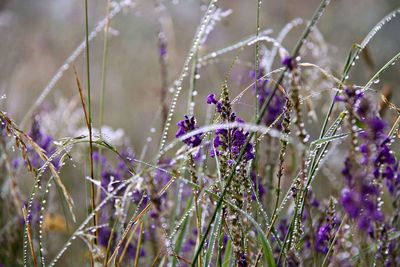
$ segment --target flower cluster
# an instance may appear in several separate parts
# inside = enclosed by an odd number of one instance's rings
[[[326,223],[324,223],[319,229],[316,238],[316,242],[315,246],[317,251],[323,253],[327,253],[328,251],[328,247],[332,229],[330,225]]]
[[[196,119],[192,116],[192,117],[185,115],[183,120],[180,121],[176,124],[179,128],[176,134],[177,139],[178,138],[196,129],[197,129],[196,123]],[[197,134],[183,140],[184,143],[191,147],[196,147],[200,145],[202,136],[201,134]]]
[[[380,223],[384,221],[384,216],[381,210],[379,201],[381,193],[381,180],[383,179],[388,186],[389,191],[393,192],[395,187],[399,182],[398,163],[390,148],[390,139],[385,132],[386,124],[379,116],[376,108],[374,108],[370,100],[359,90],[352,88],[345,88],[343,96],[337,97],[336,100],[346,102],[349,107],[355,111],[355,115],[362,125],[362,131],[358,133],[357,139],[361,145],[355,144],[356,148],[353,154],[348,156],[345,161],[342,173],[345,178],[346,185],[342,192],[341,202],[344,209],[351,218],[357,221],[359,229],[366,231],[371,231],[374,222]],[[353,126],[350,126],[353,135],[355,135]]]
[[[337,229],[338,224],[336,216],[335,205],[335,199],[334,201],[331,197],[330,202],[327,211],[325,222],[321,224],[318,230],[315,240],[315,247],[318,252],[325,254],[328,252],[330,243],[333,238],[334,234],[334,233]]]
[[[260,63],[260,69],[256,72],[257,71],[252,71],[251,75],[253,79],[257,78],[257,82],[253,89],[254,94],[257,96],[258,102],[259,107],[261,108],[272,92],[272,89],[268,85],[269,80],[264,77],[266,74],[266,70],[264,66]],[[272,98],[263,118],[263,120],[266,126],[269,126],[275,122],[279,116],[283,113],[286,101],[285,95],[279,90],[277,90]],[[279,119],[275,125],[276,128],[281,129],[282,119]]]
[[[104,154],[100,156],[96,150],[93,154],[93,159],[96,164],[101,165],[100,183],[101,185],[100,200],[103,201],[109,194],[114,193],[117,188],[120,187],[123,181],[131,176],[129,163],[132,164],[135,156],[132,150],[126,145],[120,151],[121,156],[115,167],[107,159]],[[117,192],[115,200],[102,208],[99,213],[99,224],[104,226],[99,228],[98,233],[98,237],[99,245],[105,249],[109,247],[114,248],[118,239],[118,234],[112,231],[110,225],[110,221],[115,220],[120,220],[124,218],[124,214],[121,214],[121,204],[115,201],[124,194],[127,188],[123,187]],[[137,188],[133,188],[132,191],[128,192],[131,201],[138,203],[140,199],[141,191]],[[133,258],[136,250],[130,242],[127,247],[127,258]],[[122,248],[126,246],[123,244]]]
[[[237,126],[224,129],[218,129],[215,133],[211,154],[212,157],[218,156],[220,159],[220,169],[224,179],[227,179],[229,173],[231,173],[234,163],[239,160],[239,156],[242,150],[244,154],[240,161],[237,164],[238,168],[235,169],[236,175],[233,176],[229,191],[229,199],[241,209],[250,209],[251,197],[252,197],[251,186],[247,178],[246,166],[249,161],[255,157],[253,144],[247,141],[249,133],[242,128]],[[238,266],[248,266],[251,262],[251,256],[246,254],[242,242],[245,235],[245,226],[246,223],[236,209],[228,208],[226,214],[228,222],[227,226],[232,234],[233,249],[237,262]],[[232,110],[226,85],[223,86],[220,100],[216,98],[215,94],[208,95],[206,103],[215,105],[217,114],[220,121],[224,123],[244,123]]]
[[[100,178],[102,191],[101,192],[101,201],[107,196],[107,193],[111,193],[121,184],[123,180],[131,176],[129,169],[128,163],[132,164],[135,157],[134,153],[128,146],[124,146],[120,153],[121,157],[117,163],[115,169],[112,165],[106,158],[103,154],[100,159],[100,157],[97,151],[93,153],[93,158],[94,162],[101,165],[101,171]],[[118,193],[118,195],[122,195],[125,189],[123,187]]]
[[[34,117],[30,132],[28,134],[36,144],[42,148],[44,152],[47,157],[51,157],[54,153],[56,151],[56,147],[53,143],[54,139],[52,136],[46,134],[41,125],[39,121],[40,117],[38,115]],[[28,151],[29,157],[32,167],[39,168],[44,163],[38,154],[32,148],[28,147]],[[60,164],[59,157],[57,157],[51,161],[56,169],[60,169]]]
[[[229,159],[228,163],[233,163],[234,160],[236,160],[242,148],[245,144],[249,133],[243,129],[239,127],[234,127],[227,129],[220,129],[216,130],[216,135],[213,141],[213,148],[211,151],[211,156],[219,155],[223,152],[229,151]],[[243,120],[236,116],[236,114],[226,107],[222,100],[217,100],[214,94],[210,94],[207,98],[207,103],[216,105],[216,110],[226,122],[231,123],[235,122],[240,123],[244,123]],[[250,143],[246,145],[244,157],[245,161],[250,160],[254,158],[254,152],[253,145]]]

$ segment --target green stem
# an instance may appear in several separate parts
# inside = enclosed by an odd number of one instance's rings
[[[92,179],[94,179],[93,158],[93,151],[92,128],[92,124],[91,101],[91,94],[90,73],[90,69],[89,38],[88,15],[88,0],[85,0],[85,29],[86,51],[86,59],[87,89],[88,119],[89,142],[90,166],[90,174]],[[90,188],[91,194],[91,207],[92,211],[95,210],[95,192],[94,183],[89,183],[91,184]],[[97,218],[96,213],[93,219],[93,223],[95,227],[97,223]],[[96,238],[94,239],[94,243],[97,244],[97,230],[96,232]]]
[[[188,95],[187,112],[188,116],[193,116],[194,111],[194,107],[192,106],[193,100],[193,92],[195,91],[197,71],[198,71],[197,68],[198,54],[196,50],[195,56],[194,54],[191,71],[191,77],[190,82]]]
[[[107,23],[106,23],[104,31],[103,52],[102,72],[101,81],[101,87],[100,102],[99,121],[99,125],[100,137],[102,137],[102,128],[104,120],[104,104],[106,85],[106,73],[107,69],[108,49],[108,38],[110,23],[111,22],[107,19]],[[110,10],[110,0],[108,0],[107,5],[107,18]]]
[[[256,91],[255,98],[255,119],[257,118],[259,110],[258,93],[259,95],[258,84],[259,70],[260,66],[259,61],[259,42],[258,40],[260,32],[260,16],[261,0],[256,0],[257,2],[256,29],[256,38],[257,40],[255,44],[255,93]],[[258,134],[255,134],[255,139],[254,137],[255,145],[255,158],[253,162],[253,169],[255,172],[256,177],[255,182],[256,180],[256,190],[255,194],[258,194],[259,190],[259,174],[258,170],[259,166],[259,149]],[[251,180],[250,183],[252,182]]]
[[[104,121],[104,105],[105,101],[106,79],[107,64],[108,54],[108,35],[109,31],[110,21],[108,18],[107,21],[104,30],[103,53],[102,69],[101,84],[100,100],[99,119],[99,132],[100,138],[103,138],[102,131],[102,129]],[[102,167],[102,147],[99,147],[98,152],[99,156],[99,160],[97,166],[97,175],[100,175]],[[107,19],[109,15],[111,4],[111,0],[108,0],[107,5],[107,13],[106,17]]]

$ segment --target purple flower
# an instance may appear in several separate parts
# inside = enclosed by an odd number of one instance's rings
[[[398,166],[399,168],[399,162],[396,162],[396,163],[390,166],[386,166],[385,170],[383,171],[383,175],[385,178],[385,183],[387,187],[389,192],[393,195],[394,195],[399,192],[400,192],[400,172]]]
[[[12,160],[12,164],[11,164],[13,169],[16,170],[19,168],[20,164],[20,159],[14,159]]]
[[[93,161],[98,164],[100,159],[99,157],[100,157],[98,152],[96,151],[94,151],[92,155]],[[105,156],[103,154],[101,157],[101,161],[102,167],[106,165],[107,164],[107,160]]]
[[[160,31],[158,35],[159,51],[159,55],[162,60],[166,60],[167,56],[167,40],[165,35],[164,32]]]
[[[319,229],[317,235],[316,234],[315,246],[317,251],[323,253],[327,253],[328,251],[328,247],[332,229],[331,230],[331,226],[327,223],[324,223]]]
[[[241,150],[244,146],[248,136],[250,134],[243,129],[239,127],[234,127],[227,129],[219,129],[215,131],[216,134],[213,140],[213,147],[211,150],[211,156],[219,155],[223,152],[226,152],[228,155],[228,164],[232,165],[239,155]],[[235,113],[231,111],[230,104],[223,100],[218,100],[215,98],[215,94],[210,94],[207,98],[207,103],[216,105],[216,111],[220,113],[221,117],[225,119],[227,123],[237,122],[238,123],[245,123],[241,118],[237,117]],[[250,143],[246,145],[245,150],[244,158],[247,162],[255,157],[253,145]]]
[[[357,89],[357,90],[352,87],[346,87],[341,91],[343,95],[335,95],[334,101],[337,102],[342,102],[346,103],[350,105],[358,111],[361,111],[363,114],[365,110],[370,109],[366,105],[364,101],[362,101],[364,95],[362,91]],[[362,106],[361,102],[362,103],[364,104]]]
[[[258,195],[257,195],[259,199],[262,199],[266,192],[266,185],[262,184],[262,180],[260,176],[257,176],[255,171],[252,171],[250,174],[252,180],[253,186],[257,191],[257,184],[258,186]],[[252,192],[252,200],[256,200],[256,195],[255,197],[254,192]],[[258,181],[258,185],[257,183]]]
[[[344,209],[348,214],[350,217],[354,219],[358,217],[359,215],[360,209],[360,205],[356,195],[354,191],[353,193],[350,189],[346,188],[345,188],[342,193],[342,195],[341,202]]]
[[[34,200],[31,205],[31,210],[30,212],[27,216],[27,222],[28,220],[30,227],[35,226],[39,224],[40,215],[41,207],[40,202],[36,200]],[[25,219],[23,218],[22,217],[20,221],[22,225],[25,225]],[[28,203],[26,202],[25,201],[24,205],[27,209],[28,206]]]
[[[118,163],[118,170],[121,174],[123,177],[128,178],[131,176],[131,173],[129,169],[133,164],[136,157],[135,154],[132,149],[128,145],[124,145],[120,152],[121,158]]]
[[[196,245],[197,234],[197,229],[194,229],[192,232],[192,233],[187,240],[183,245],[182,250],[182,252],[186,253],[192,251]]]
[[[103,170],[101,173],[101,186],[103,190],[101,192],[101,200],[105,199],[107,196],[106,192],[111,193],[121,184],[122,180],[120,173],[109,168],[108,170]],[[118,195],[122,195],[123,194],[123,190],[118,191]]]
[[[155,170],[155,172],[154,179],[156,184],[160,186],[160,189],[166,184],[170,181],[171,177],[169,173],[164,170],[169,169],[172,167],[173,162],[169,159],[164,159],[158,163],[159,168]]]
[[[293,70],[295,66],[295,59],[289,56],[285,56],[282,60],[282,62],[281,63],[290,70]]]
[[[109,241],[111,237],[111,229],[108,227],[102,227],[98,229],[98,241],[101,246],[105,248],[109,247],[108,246]],[[114,231],[113,237],[112,244],[111,242],[111,247],[113,247],[115,243],[116,235],[116,234]]]
[[[360,230],[367,231],[371,231],[374,223],[380,223],[384,221],[383,213],[380,208],[379,199],[381,194],[379,186],[379,179],[383,179],[388,188],[389,192],[393,193],[398,185],[398,174],[397,161],[389,146],[390,142],[389,137],[385,134],[386,124],[379,116],[377,111],[372,108],[371,105],[360,91],[350,88],[346,88],[344,92],[345,101],[350,108],[356,107],[361,103],[355,114],[358,115],[363,125],[363,131],[358,134],[358,139],[361,144],[355,152],[345,160],[342,173],[345,178],[345,187],[342,192],[341,203],[348,216],[355,220]]]
[[[176,134],[177,139],[178,138],[198,128],[196,126],[196,121],[194,117],[193,116],[189,118],[186,114],[183,120],[178,122],[177,125],[179,128]],[[183,140],[184,143],[191,147],[195,147],[200,145],[201,141],[202,135],[199,133]]]
[[[282,240],[280,241],[284,241],[284,239],[287,234],[289,227],[288,222],[286,218],[281,218],[279,222],[277,227],[279,238]]]
[[[236,159],[239,155],[241,150],[245,144],[246,140],[248,136],[248,132],[247,132],[240,128],[236,127],[231,129],[223,131],[219,131],[216,135],[213,142],[215,150],[217,155],[224,151],[230,151],[231,160]],[[254,152],[253,145],[250,143],[246,145],[244,157],[246,161],[250,160],[254,158]]]
[[[368,137],[373,140],[384,139],[382,140],[386,139],[386,135],[385,135],[384,131],[386,127],[386,123],[383,120],[376,116],[374,116],[374,117],[366,119],[365,120],[365,121],[367,125],[368,133]]]
[[[218,101],[216,100],[215,95],[216,94],[209,94],[207,97],[207,104],[217,104]]]
[[[275,122],[279,115],[283,113],[286,101],[284,94],[279,90],[277,90],[274,95],[267,109],[263,118],[263,121],[267,127],[268,126]],[[253,89],[253,93],[258,96],[259,107],[261,108],[272,92],[272,88],[268,87],[268,80],[264,78],[266,72],[265,68],[261,65],[258,73],[252,72],[252,78],[257,78],[257,82]],[[282,119],[276,122],[275,127],[281,130]]]
[[[30,132],[28,134],[36,144],[42,148],[44,152],[47,157],[51,157],[56,150],[56,148],[53,143],[53,139],[50,135],[46,135],[42,129],[39,120],[39,116],[35,116],[32,124]],[[32,147],[28,147],[28,153],[29,157],[32,167],[37,168],[41,167],[44,162]],[[60,164],[60,159],[61,158],[57,157],[51,162],[57,170],[61,167]]]

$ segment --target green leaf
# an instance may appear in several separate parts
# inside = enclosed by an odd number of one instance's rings
[[[187,216],[181,226],[181,231],[180,231],[175,243],[175,252],[178,254],[181,249],[183,241],[186,231],[189,216]],[[193,200],[193,195],[191,195],[191,197],[188,202],[184,213],[185,214],[191,209]],[[175,267],[177,263],[177,260],[175,256],[172,262],[172,266]]]
[[[217,215],[217,220],[215,224],[214,222],[213,228],[211,234],[210,240],[203,265],[205,267],[209,266],[210,261],[212,257],[213,252],[215,247],[214,244],[217,236],[217,232],[221,223],[222,218],[221,217],[221,210],[220,209]]]
[[[262,250],[268,267],[276,267],[275,259],[274,259],[272,250],[270,245],[268,241],[265,237],[264,233],[262,231],[258,231],[259,241],[260,242],[262,246]]]
[[[230,264],[232,256],[232,246],[230,238],[227,243],[226,249],[225,251],[224,260],[222,266],[223,267],[228,267]]]

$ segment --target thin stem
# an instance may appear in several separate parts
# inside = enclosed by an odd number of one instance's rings
[[[191,73],[191,77],[190,82],[188,96],[187,110],[187,114],[190,116],[193,116],[194,112],[193,99],[193,94],[195,90],[197,77],[198,73],[197,64],[198,59],[198,55],[197,50],[193,58]]]
[[[340,82],[338,85],[338,89],[340,89],[343,87],[343,83],[345,80],[347,75],[350,70],[351,65],[355,60],[358,53],[356,52],[353,56],[351,50],[348,56],[347,63],[344,67],[344,68]],[[337,91],[336,91],[335,95],[332,99],[327,113],[325,117],[321,131],[319,137],[319,139],[323,138],[328,123],[332,112],[334,107],[335,101],[336,96],[339,94],[339,90]]]
[[[113,240],[114,236],[115,228],[117,223],[117,219],[114,223],[110,233],[108,242],[106,250],[106,256],[103,263],[103,266],[107,267],[108,265],[108,263],[109,255]]]
[[[140,248],[142,240],[142,235],[144,226],[143,221],[140,225],[140,230],[139,234],[137,247],[136,251],[135,262],[134,266],[137,267],[138,265],[140,252]]]
[[[90,65],[89,42],[89,38],[88,15],[88,0],[85,0],[85,30],[86,52],[86,64],[87,86],[87,94],[88,120],[89,142],[90,166],[90,175],[92,179],[94,179],[93,156],[93,151],[92,128],[92,124],[91,101],[91,95],[90,72]],[[91,207],[92,211],[95,210],[95,187],[93,183],[90,183],[91,199]],[[93,226],[97,226],[97,218],[96,213],[93,219]],[[94,238],[94,243],[97,244],[97,230],[96,232],[96,238]]]
[[[331,251],[332,251],[334,244],[335,244],[341,230],[341,229],[345,222],[347,218],[347,214],[346,216],[345,214],[340,224],[338,230],[337,228],[336,233],[332,241],[329,246],[328,252],[327,252],[321,265],[321,267],[323,267],[327,265]]]
[[[30,221],[27,220],[28,214],[27,216],[27,211],[25,207],[23,207],[23,214],[26,227],[26,229],[27,237],[30,248],[33,264],[34,267],[35,267],[39,266],[37,264],[36,255],[33,243],[32,236],[31,232]]]
[[[156,14],[158,18],[158,23],[159,29],[157,39],[158,37],[158,43],[159,61],[161,81],[160,88],[160,102],[162,109],[162,117],[161,126],[163,127],[166,122],[168,115],[167,97],[168,81],[168,65],[167,58],[168,60],[167,51],[167,40],[166,35],[163,28],[163,21],[162,23],[163,16],[162,12],[165,8],[160,0],[155,0],[155,8]]]
[[[257,118],[259,110],[259,99],[258,101],[259,93],[258,83],[260,63],[259,56],[259,50],[260,44],[258,38],[259,40],[260,30],[260,18],[261,0],[256,0],[257,2],[256,29],[256,40],[257,40],[255,44],[255,119]],[[253,162],[253,169],[255,172],[256,180],[255,178],[256,184],[256,189],[255,194],[258,194],[259,190],[259,175],[258,171],[259,163],[259,148],[258,135],[256,134],[254,139],[255,141],[255,158]]]
[[[101,139],[102,137],[102,128],[104,120],[104,104],[106,85],[106,74],[107,70],[108,52],[108,37],[109,33],[110,21],[108,18],[110,10],[111,2],[111,0],[108,0],[107,5],[106,26],[105,24],[104,31],[103,52],[102,70],[101,83],[100,103],[99,120],[99,129]],[[100,160],[99,165],[100,166],[101,165],[101,161]],[[99,150],[99,153],[101,153],[101,150]]]
[[[110,23],[110,19],[108,18],[110,10],[111,4],[111,0],[107,0],[107,8],[106,23],[104,29],[103,51],[102,71],[101,80],[100,104],[99,115],[99,132],[101,139],[102,137],[102,128],[104,121],[104,105],[105,101],[106,79],[107,66],[108,56],[108,39]],[[103,161],[99,160],[98,164],[98,174],[101,169],[101,167],[102,162]],[[99,148],[99,157],[100,160],[101,159],[102,150],[103,149]]]
[[[260,65],[259,58],[259,49],[260,45],[259,43],[260,25],[260,16],[261,0],[256,0],[257,2],[257,6],[256,25],[256,40],[257,40],[255,44],[255,85],[256,91],[255,95],[256,95],[255,103],[256,107],[255,118],[257,118],[259,110],[258,95],[259,94],[258,89],[258,78]]]
[[[100,138],[103,138],[102,129],[104,122],[104,115],[106,83],[107,62],[108,56],[108,38],[110,23],[109,15],[111,6],[111,0],[107,0],[107,9],[106,20],[104,28],[103,54],[102,68],[101,81],[100,104],[99,113],[99,132]],[[102,159],[103,150],[100,146],[98,150],[99,159],[97,163],[97,168],[96,175],[100,175],[102,168],[102,162],[101,157]],[[100,196],[99,189],[97,193],[96,203],[98,203]]]

